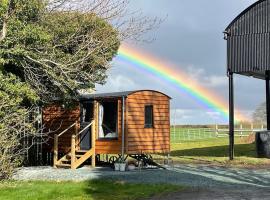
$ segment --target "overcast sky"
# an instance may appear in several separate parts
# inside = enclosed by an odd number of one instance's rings
[[[226,43],[223,39],[222,33],[228,24],[243,10],[256,1],[254,0],[153,0],[131,0],[130,9],[135,10],[141,9],[145,15],[163,17],[169,15],[159,29],[149,33],[157,39],[151,44],[136,44],[137,47],[162,60],[171,62],[180,69],[199,81],[205,87],[209,89],[224,99],[228,100],[228,81],[226,75]],[[97,92],[109,92],[142,89],[154,89],[164,92],[173,98],[171,102],[171,119],[172,123],[181,124],[205,124],[222,123],[226,122],[218,113],[212,112],[203,108],[193,99],[184,95],[181,91],[175,89],[169,84],[158,79],[153,76],[150,76],[128,64],[118,62],[116,57],[112,68],[108,73],[109,77],[105,86],[97,86]],[[264,101],[264,82],[256,79],[237,76],[235,80],[235,89],[236,107],[243,113],[250,116],[255,107]]]

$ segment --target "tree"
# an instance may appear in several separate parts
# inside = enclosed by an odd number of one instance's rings
[[[80,89],[94,89],[95,83],[104,83],[106,78],[106,72],[113,58],[117,53],[121,41],[130,38],[138,40],[142,34],[154,27],[158,19],[150,20],[147,18],[138,16],[127,18],[127,9],[128,1],[124,0],[92,0],[88,1],[70,0],[2,0],[0,7],[0,25],[2,29],[0,36],[0,66],[3,72],[13,73],[24,81],[30,84],[43,101],[51,101],[55,99],[73,99],[77,94]]]
[[[266,104],[265,102],[261,104],[256,108],[256,109],[253,114],[253,119],[254,123],[266,124]]]
[[[27,135],[33,134],[34,135],[36,131],[35,130],[32,123],[28,123],[26,120],[28,116],[29,110],[25,108],[25,105],[31,104],[36,102],[38,98],[33,90],[26,84],[21,82],[16,76],[8,74],[9,75],[4,75],[0,73],[0,135],[0,180],[9,177],[12,173],[15,167],[16,167],[21,163],[23,154],[24,154],[28,147],[22,148],[20,141]],[[23,135],[22,133],[27,133]]]
[[[120,43],[119,42],[117,31],[110,25],[102,19],[93,13],[84,13],[73,11],[54,11],[48,12],[47,8],[49,5],[47,1],[35,0],[19,0],[21,1],[10,0],[6,6],[2,6],[3,13],[1,17],[2,30],[0,57],[3,72],[12,73],[31,85],[35,90],[42,100],[49,101],[56,99],[69,99],[75,96],[78,89],[85,88],[93,88],[95,83],[102,83],[106,76],[106,70],[108,64],[116,54]]]

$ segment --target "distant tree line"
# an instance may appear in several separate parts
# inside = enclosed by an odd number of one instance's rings
[[[261,104],[260,104],[253,113],[253,122],[256,123],[262,124],[266,124],[266,104],[265,102]]]

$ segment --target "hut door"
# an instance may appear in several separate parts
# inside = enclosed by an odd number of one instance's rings
[[[94,115],[93,112],[93,102],[85,102],[81,104],[81,123],[80,127],[82,131],[92,120]],[[89,128],[80,135],[80,146],[81,150],[87,150],[91,149],[91,128]]]

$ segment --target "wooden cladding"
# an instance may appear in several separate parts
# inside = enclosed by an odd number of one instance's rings
[[[168,153],[170,150],[170,111],[169,113],[170,105],[170,101],[169,97],[163,94],[157,92],[151,91],[143,91],[134,93],[128,96],[127,100],[128,104],[127,109],[127,133],[128,131],[127,140],[127,151],[129,154],[152,153]],[[145,110],[146,106],[151,106],[153,114],[152,118],[153,120],[153,126],[149,127],[145,124]]]
[[[53,141],[54,135],[54,134],[58,134],[62,132],[62,131],[66,129],[75,122],[80,120],[80,111],[79,106],[74,107],[76,108],[70,109],[65,109],[59,105],[51,105],[44,108],[43,108],[42,112],[43,120],[43,124],[45,128],[44,132],[49,132],[48,140],[43,146],[43,148],[47,151],[51,152],[53,151],[54,139]],[[70,149],[71,145],[71,137],[74,132],[74,129],[70,129],[64,134],[60,137],[58,142],[59,146],[59,152],[67,153]],[[78,123],[77,127],[77,129],[79,125]]]
[[[124,152],[127,154],[145,154],[166,153],[170,153],[170,98],[164,94],[154,91],[137,91],[126,96],[124,118],[125,129]],[[121,154],[122,146],[122,100],[120,97],[110,98],[102,97],[104,98],[95,100],[93,112],[94,112],[95,124],[91,132],[96,132],[95,136],[96,140],[92,144],[94,147],[94,154]],[[46,131],[53,131],[49,138],[49,139],[45,148],[48,152],[53,150],[53,135],[59,133],[75,122],[80,120],[80,109],[79,105],[75,108],[71,110],[64,109],[59,106],[53,105],[43,109],[43,120]],[[110,100],[117,101],[118,106],[117,115],[117,138],[110,139],[106,138],[100,139],[98,132],[98,124],[99,101],[112,101]],[[65,153],[70,151],[72,130],[59,138],[59,152]],[[152,119],[148,121],[145,118],[145,110],[147,106],[151,108]],[[152,122],[151,126],[147,126],[146,123]]]

